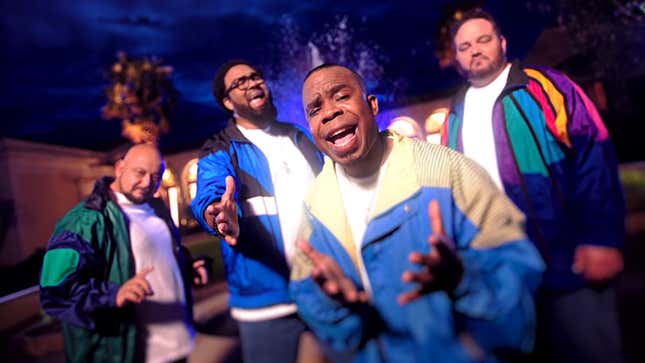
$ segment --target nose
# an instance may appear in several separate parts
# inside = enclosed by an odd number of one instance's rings
[[[472,46],[471,49],[471,57],[475,57],[481,55],[481,51],[479,47],[477,46]]]
[[[144,187],[150,187],[153,179],[151,175],[147,173],[141,178],[141,185]]]
[[[253,80],[254,79],[249,79],[248,82],[247,89],[255,88],[256,87],[265,81],[261,78],[260,78]]]
[[[323,124],[327,123],[331,121],[342,114],[343,113],[342,109],[332,104],[324,109],[323,112],[322,122]]]

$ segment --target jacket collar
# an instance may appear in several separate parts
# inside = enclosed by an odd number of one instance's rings
[[[336,165],[329,157],[325,157],[325,163],[322,171],[315,180],[306,198],[306,205],[309,212],[327,228],[343,246],[352,259],[357,264],[358,259],[351,229],[348,223],[341,194],[336,175]],[[386,167],[375,197],[375,205],[369,216],[371,220],[390,210],[394,206],[407,199],[421,188],[417,181],[414,164],[414,157],[411,140],[384,130],[382,137],[390,137],[393,144]]]
[[[86,200],[85,205],[86,208],[98,211],[104,210],[108,202],[111,201],[116,202],[109,186],[114,182],[115,178],[110,176],[104,176],[96,181],[92,192]],[[168,210],[162,200],[158,198],[151,198],[147,203],[151,206],[157,215],[165,219],[169,214]]]
[[[99,211],[102,211],[105,207],[108,201],[112,199],[110,188],[110,184],[116,180],[112,177],[108,176],[104,176],[96,181],[93,190],[90,195],[87,199],[85,205],[86,208]]]
[[[512,64],[507,82],[503,92],[504,93],[514,89],[524,87],[528,85],[528,79],[527,75],[523,71],[524,67],[518,60],[514,60],[511,64]]]

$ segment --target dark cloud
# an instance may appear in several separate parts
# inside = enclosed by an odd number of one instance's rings
[[[261,0],[241,1],[153,1],[119,0],[51,1],[26,0],[7,2],[0,5],[0,25],[3,55],[0,59],[0,70],[3,80],[0,96],[0,112],[9,118],[8,123],[21,126],[1,126],[2,135],[43,141],[50,135],[52,142],[98,149],[108,147],[120,138],[117,122],[101,120],[99,110],[104,102],[103,89],[107,86],[106,70],[115,59],[116,51],[124,51],[133,56],[156,56],[174,67],[173,80],[181,96],[171,137],[175,148],[201,142],[206,135],[221,126],[225,116],[215,108],[211,93],[211,80],[218,65],[230,58],[246,58],[257,63],[269,65],[287,61],[278,49],[289,43],[283,30],[285,17],[291,19],[302,42],[322,32],[340,16],[347,16],[358,41],[378,46],[388,62],[384,66],[385,75],[401,81],[376,91],[387,97],[395,86],[411,95],[426,93],[441,87],[450,87],[459,81],[455,74],[439,70],[434,60],[430,41],[443,5],[451,1],[372,1],[350,0],[342,2],[328,0],[316,1]],[[293,98],[289,104],[298,105],[299,86],[296,82]],[[536,34],[539,30],[525,26],[521,31],[522,35]],[[522,38],[513,39],[513,47],[529,47],[521,44]],[[88,125],[101,132],[88,132]],[[293,57],[307,57],[302,51]],[[500,0],[501,6],[513,7]]]

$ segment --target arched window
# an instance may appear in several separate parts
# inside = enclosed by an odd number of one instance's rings
[[[183,200],[186,201],[186,207],[182,210],[181,221],[181,227],[187,230],[191,230],[199,228],[197,222],[193,217],[192,211],[190,209],[190,204],[195,197],[197,190],[197,183],[198,159],[194,158],[187,162],[184,167],[181,174],[181,179],[183,194]]]
[[[424,135],[422,130],[418,123],[412,118],[407,116],[400,116],[391,120],[390,124],[387,128],[396,132],[397,134],[412,138],[423,139]]]
[[[444,123],[449,111],[447,107],[442,107],[432,111],[432,113],[427,117],[425,121],[426,141],[433,143],[439,144],[441,141],[441,130],[443,123]]]
[[[182,173],[182,181],[184,185],[185,196],[186,200],[190,203],[194,198],[196,194],[197,188],[196,182],[197,180],[198,162],[197,158],[191,160],[186,164]]]
[[[162,179],[162,187],[161,189],[163,198],[167,203],[170,210],[172,219],[177,227],[179,224],[179,186],[174,172],[168,167],[164,172]]]

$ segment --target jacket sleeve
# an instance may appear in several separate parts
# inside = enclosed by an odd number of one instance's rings
[[[235,179],[236,187],[235,199],[238,206],[238,214],[241,210],[238,200],[239,190],[239,183],[229,154],[222,150],[218,150],[205,156],[199,160],[198,164],[197,181],[197,190],[196,195],[191,204],[193,214],[204,230],[213,235],[218,235],[206,222],[204,218],[204,210],[212,203],[220,200],[226,189],[225,178],[230,175]]]
[[[40,280],[40,290],[41,304],[46,313],[67,323],[87,329],[93,330],[100,326],[100,322],[107,317],[116,305],[116,296],[120,286],[108,280],[106,258],[103,253],[97,251],[98,239],[103,238],[100,232],[105,226],[100,226],[101,222],[97,216],[77,215],[72,214],[63,219],[74,222],[60,225],[53,237],[49,240],[43,263]]]
[[[533,344],[535,329],[535,311],[533,303],[533,294],[540,281],[544,266],[541,256],[524,234],[524,216],[495,184],[481,167],[463,156],[451,151],[451,181],[455,206],[452,218],[453,224],[446,227],[453,238],[464,266],[464,275],[453,295],[457,318],[463,320],[465,331],[487,352],[497,348],[508,348],[529,351]]]
[[[572,204],[568,207],[575,212],[571,213],[578,239],[575,244],[587,244],[614,247],[622,247],[624,235],[625,203],[621,183],[619,177],[616,156],[607,130],[597,110],[591,101],[577,85],[563,75],[560,76],[566,80],[560,82],[560,88],[565,93],[569,137],[571,142],[573,158],[571,181],[571,189]]]
[[[350,356],[372,337],[377,335],[380,330],[381,319],[374,307],[366,303],[358,303],[350,305],[344,305],[328,296],[310,276],[313,268],[311,260],[297,247],[292,261],[291,282],[289,286],[291,295],[298,307],[298,312],[301,317],[324,344],[332,349],[334,354],[341,356],[346,354]],[[316,248],[317,243],[316,236],[309,233],[309,223],[306,215],[301,230],[300,239],[306,239]]]

